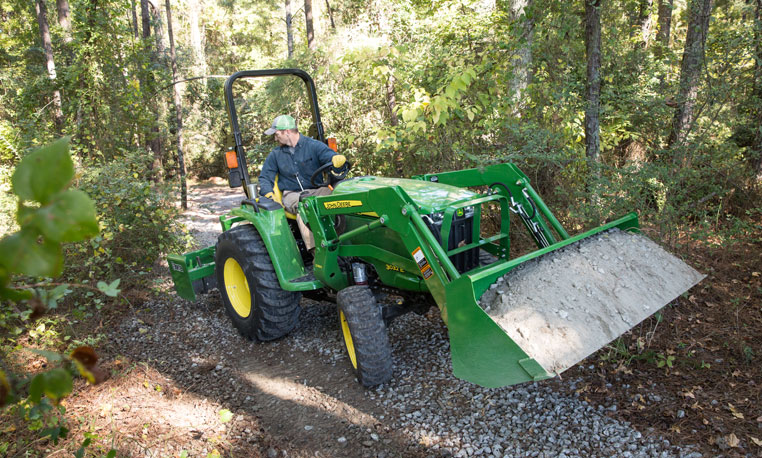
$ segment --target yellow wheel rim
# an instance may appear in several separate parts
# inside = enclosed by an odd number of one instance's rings
[[[226,259],[223,269],[224,286],[229,300],[234,310],[241,318],[245,318],[249,316],[251,312],[251,295],[246,277],[240,265],[233,257]]]
[[[343,336],[346,348],[352,364],[355,369],[357,368],[357,364],[355,351],[351,334],[348,323],[343,311],[340,311],[340,319],[342,331]]]

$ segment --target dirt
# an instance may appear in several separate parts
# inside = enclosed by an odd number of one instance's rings
[[[524,351],[550,373],[559,374],[604,346],[659,310],[705,277],[643,235],[612,229],[527,262],[500,278],[481,298],[480,304],[488,313]]]
[[[445,456],[428,447],[427,439],[417,439],[389,426],[395,410],[373,401],[376,394],[359,386],[343,356],[335,321],[335,305],[329,302],[308,302],[303,322],[310,322],[285,339],[260,345],[241,338],[230,325],[216,292],[192,303],[174,296],[166,269],[158,271],[156,291],[125,291],[123,298],[85,324],[79,335],[102,335],[96,348],[109,379],[95,387],[78,380],[73,395],[64,402],[72,431],[68,439],[57,445],[37,441],[31,455],[72,456],[88,432],[96,437],[88,452],[100,457],[112,447],[122,456],[224,456],[247,457],[311,456],[394,457]],[[728,248],[714,250],[685,239],[682,251],[695,268],[709,275],[699,286],[626,334],[618,344],[608,347],[568,370],[561,378],[540,382],[557,391],[579,396],[594,406],[618,405],[616,410],[606,408],[606,414],[647,434],[666,437],[675,445],[698,445],[706,456],[762,456],[762,412],[762,364],[762,264],[760,243],[745,241]],[[193,232],[201,246],[214,243],[222,211],[238,204],[242,194],[218,182],[196,183],[190,190],[191,207],[186,221],[195,221]],[[409,337],[420,346],[447,332],[436,313],[414,318],[429,328],[426,335]],[[459,390],[443,385],[443,399],[455,396]],[[459,410],[469,410],[469,400],[465,398]],[[406,380],[405,368],[395,376]],[[395,358],[404,356],[397,346]],[[426,371],[424,364],[412,370]]]

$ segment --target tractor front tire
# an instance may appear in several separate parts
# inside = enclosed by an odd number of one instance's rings
[[[267,249],[260,235],[253,225],[245,224],[233,228],[221,234],[216,245],[215,266],[218,286],[226,311],[234,326],[246,338],[262,341],[269,341],[282,337],[296,327],[301,309],[299,303],[301,296],[299,292],[285,291],[281,288]]]
[[[350,286],[340,291],[337,296],[340,329],[346,349],[357,378],[360,383],[368,388],[387,382],[392,378],[393,370],[391,347],[381,309],[370,289],[366,286]]]

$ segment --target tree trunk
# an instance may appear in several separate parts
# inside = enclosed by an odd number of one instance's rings
[[[137,40],[139,38],[138,23],[135,4],[135,0],[131,0],[132,25],[134,38]]]
[[[304,0],[304,8],[306,24],[306,28],[308,48],[311,50],[316,50],[316,44],[314,32],[313,14],[312,7],[312,0]]]
[[[175,111],[177,144],[177,152],[178,166],[181,185],[181,204],[183,209],[187,209],[187,194],[186,173],[183,148],[183,139],[182,135],[183,131],[182,102],[179,83],[175,83],[180,79],[177,68],[176,57],[173,34],[170,0],[165,0],[167,19],[167,24],[170,47],[170,58],[172,73],[173,83],[173,98]]]
[[[329,17],[330,21],[331,29],[335,31],[336,27],[335,23],[332,9],[330,5],[329,0],[326,0],[325,3],[326,3],[326,7]]]
[[[754,166],[757,181],[762,180],[762,0],[756,0],[754,28],[755,46],[754,87],[753,86],[754,108],[752,111],[752,121],[751,125],[754,126],[755,132],[752,149],[752,154],[756,153],[756,163]]]
[[[150,133],[147,137],[146,143],[153,155],[153,163],[151,168],[154,173],[153,177],[155,181],[161,179],[162,159],[163,154],[158,125],[158,120],[154,120]],[[149,47],[151,28],[148,0],[141,0],[142,36],[146,52],[150,54],[151,61],[156,61],[156,53]],[[155,100],[154,96],[155,83],[152,71],[149,69],[145,71],[144,81],[145,86],[142,90],[143,95],[146,106],[150,108],[154,116],[158,117],[158,106]]]
[[[659,0],[658,9],[658,29],[656,38],[659,43],[665,48],[669,46],[670,38],[670,33],[672,17],[673,4],[673,0]]]
[[[154,35],[156,43],[156,48],[159,58],[162,62],[165,61],[165,56],[166,52],[163,40],[164,31],[163,30],[163,24],[159,7],[153,0],[149,0],[149,8],[154,28]]]
[[[517,52],[518,59],[514,59],[513,76],[510,84],[510,88],[517,111],[523,105],[522,98],[524,92],[531,81],[532,49],[533,33],[534,23],[531,12],[533,5],[533,0],[511,0],[511,16],[513,21],[520,24],[521,35],[520,46]]]
[[[652,24],[651,11],[653,4],[653,0],[639,0],[638,23],[641,35],[643,47],[648,47],[650,39]]]
[[[294,50],[293,27],[292,21],[293,19],[291,11],[291,0],[285,0],[286,22],[287,44],[288,59],[292,59]]]
[[[585,125],[586,156],[591,163],[598,163],[600,159],[600,121],[599,117],[600,101],[601,75],[600,71],[601,63],[601,27],[600,16],[601,0],[585,0],[585,34],[587,66]]]
[[[190,38],[193,60],[194,70],[197,76],[202,76],[207,74],[207,70],[204,45],[202,29],[200,22],[200,11],[202,7],[201,0],[191,0],[189,6],[188,10],[190,30]]]
[[[62,28],[64,32],[64,43],[67,44],[72,41],[71,29],[70,14],[70,10],[68,0],[57,0],[56,3],[57,7],[58,23]]]
[[[47,17],[47,9],[44,0],[36,0],[36,12],[41,38],[46,60],[46,65],[49,78],[53,87],[53,99],[54,121],[56,129],[60,134],[63,127],[62,101],[60,91],[56,86],[56,71],[48,22]]]
[[[694,108],[704,60],[704,49],[709,26],[712,6],[712,0],[691,0],[689,4],[689,21],[681,68],[679,93],[677,99],[677,108],[673,120],[671,132],[667,142],[669,147],[683,142],[691,130],[694,119]]]
[[[390,124],[395,127],[398,126],[398,122],[396,106],[395,79],[391,73],[387,78],[386,85],[386,99],[387,107],[389,111],[390,120]]]
[[[141,12],[142,36],[144,38],[150,38],[150,14],[148,4],[148,0],[140,0]]]

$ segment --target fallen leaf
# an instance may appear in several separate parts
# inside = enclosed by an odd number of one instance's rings
[[[729,446],[733,448],[738,447],[740,443],[740,441],[734,433],[732,433],[724,437],[728,445]]]
[[[695,399],[695,396],[692,391],[688,391],[690,392],[685,392],[681,393],[681,395],[687,398]]]
[[[677,425],[673,425],[670,427],[670,431],[677,433],[680,433],[681,431],[680,427]]]
[[[762,423],[762,416],[761,416],[757,418],[756,421],[760,423]]]
[[[741,371],[739,370],[734,370],[731,375],[734,377],[738,377],[742,375]]]
[[[760,272],[756,272],[756,271],[751,273],[752,277],[758,277],[760,276]]]
[[[756,445],[762,447],[762,441],[759,439],[755,437],[751,436],[749,436],[749,439]]]

